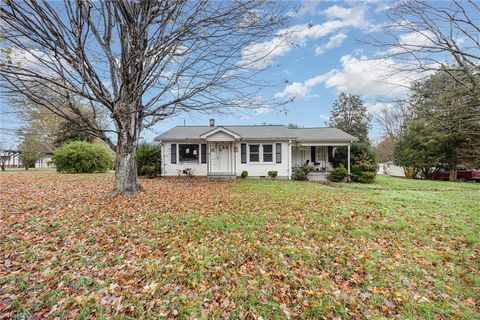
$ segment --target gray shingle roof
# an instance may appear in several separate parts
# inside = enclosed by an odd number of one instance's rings
[[[222,127],[238,134],[245,140],[288,140],[288,139],[304,141],[354,141],[359,140],[354,137],[336,128],[312,128],[290,129],[286,126],[280,125],[255,125],[243,126],[228,125],[215,127],[205,126],[177,126],[161,134],[154,139],[157,141],[177,141],[200,140],[201,135],[218,127]]]
[[[322,127],[320,128],[306,128],[290,129],[293,133],[297,140],[306,141],[357,141],[359,140],[355,137],[337,128],[329,127]]]

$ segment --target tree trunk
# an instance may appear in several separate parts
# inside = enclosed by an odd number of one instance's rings
[[[140,191],[144,191],[143,187],[139,184],[137,175],[136,152],[138,141],[138,132],[123,132],[119,132],[116,150],[115,171],[115,183],[112,195],[121,194],[132,194]]]
[[[449,164],[449,181],[456,181],[457,179],[457,172],[456,163],[452,162],[450,163]]]

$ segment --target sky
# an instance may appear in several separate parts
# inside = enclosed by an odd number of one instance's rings
[[[287,124],[291,123],[306,127],[321,127],[327,125],[332,106],[339,92],[344,92],[361,95],[373,117],[370,137],[374,141],[383,135],[375,116],[381,109],[391,105],[389,101],[405,94],[405,85],[411,80],[402,75],[391,76],[391,71],[386,67],[393,62],[386,58],[384,61],[372,60],[377,55],[374,49],[360,42],[368,36],[380,33],[382,25],[386,24],[386,11],[391,7],[391,2],[373,1],[305,1],[290,4],[298,11],[292,19],[290,28],[301,31],[294,37],[295,45],[288,45],[276,50],[269,58],[275,66],[267,69],[262,76],[266,79],[285,79],[289,83],[263,92],[266,97],[282,98],[286,99],[293,98],[293,102],[287,104],[286,110],[275,110],[264,107],[254,111],[225,115],[185,114],[162,121],[150,130],[143,133],[143,137],[147,142],[152,141],[155,136],[177,125],[208,125],[208,118],[215,118],[217,125],[244,125],[268,123],[273,124]],[[389,81],[385,80],[388,73]]]
[[[283,85],[264,90],[262,94],[265,99],[293,99],[293,102],[287,104],[284,110],[275,110],[267,107],[231,114],[220,114],[209,115],[194,113],[185,113],[162,121],[150,129],[142,132],[143,141],[150,142],[159,134],[177,125],[208,125],[209,118],[215,118],[217,125],[244,125],[268,123],[273,124],[294,124],[305,127],[319,127],[327,125],[333,103],[340,91],[361,95],[373,117],[370,137],[373,141],[378,140],[382,133],[375,116],[381,109],[391,106],[390,100],[400,97],[406,93],[405,87],[411,82],[412,76],[404,74],[393,74],[390,67],[398,63],[390,58],[382,56],[373,48],[361,42],[368,36],[381,36],[382,26],[387,22],[386,13],[392,2],[371,1],[293,2],[288,5],[297,9],[289,26],[296,31],[293,36],[293,43],[286,43],[274,50],[268,61],[272,65],[261,75],[267,80],[282,80]],[[5,135],[5,128],[14,128],[21,123],[12,116],[2,114],[0,120],[0,134]],[[257,45],[267,48],[276,44],[275,39]],[[0,103],[7,104],[3,96]],[[10,134],[9,139],[16,139]]]

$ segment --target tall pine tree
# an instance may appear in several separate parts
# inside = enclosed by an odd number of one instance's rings
[[[368,132],[370,128],[371,116],[368,111],[361,98],[357,95],[346,94],[345,92],[341,92],[334,103],[330,119],[329,125],[340,129],[358,138],[362,142],[368,142]]]

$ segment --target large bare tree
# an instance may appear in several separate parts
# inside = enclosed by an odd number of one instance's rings
[[[398,62],[398,72],[421,72],[426,77],[436,71],[448,72],[453,80],[466,86],[472,95],[480,96],[480,84],[477,75],[480,71],[480,4],[474,0],[433,1],[411,0],[398,0],[387,14],[388,19],[380,35],[373,35],[365,42],[379,49],[377,56],[381,59],[388,57],[393,58]],[[459,69],[467,76],[460,76]]]
[[[75,120],[82,120],[78,105],[90,104],[93,115],[98,106],[110,115],[113,124],[110,132],[98,127],[93,123],[85,123],[80,126],[100,137],[110,145],[116,144],[115,183],[113,192],[125,194],[143,190],[137,179],[135,153],[141,131],[172,115],[187,111],[211,112],[227,108],[250,108],[266,102],[258,96],[260,87],[272,84],[260,81],[257,75],[269,65],[262,61],[284,41],[267,42],[272,38],[282,39],[282,28],[288,20],[287,8],[276,2],[251,0],[239,1],[176,0],[148,1],[84,1],[80,0],[59,2],[3,0],[0,10],[0,31],[10,49],[1,55],[0,73],[5,91],[9,94],[21,95],[61,116],[78,114]],[[42,89],[51,90],[63,98],[61,103],[50,101],[41,94]],[[72,101],[78,97],[82,101]]]

